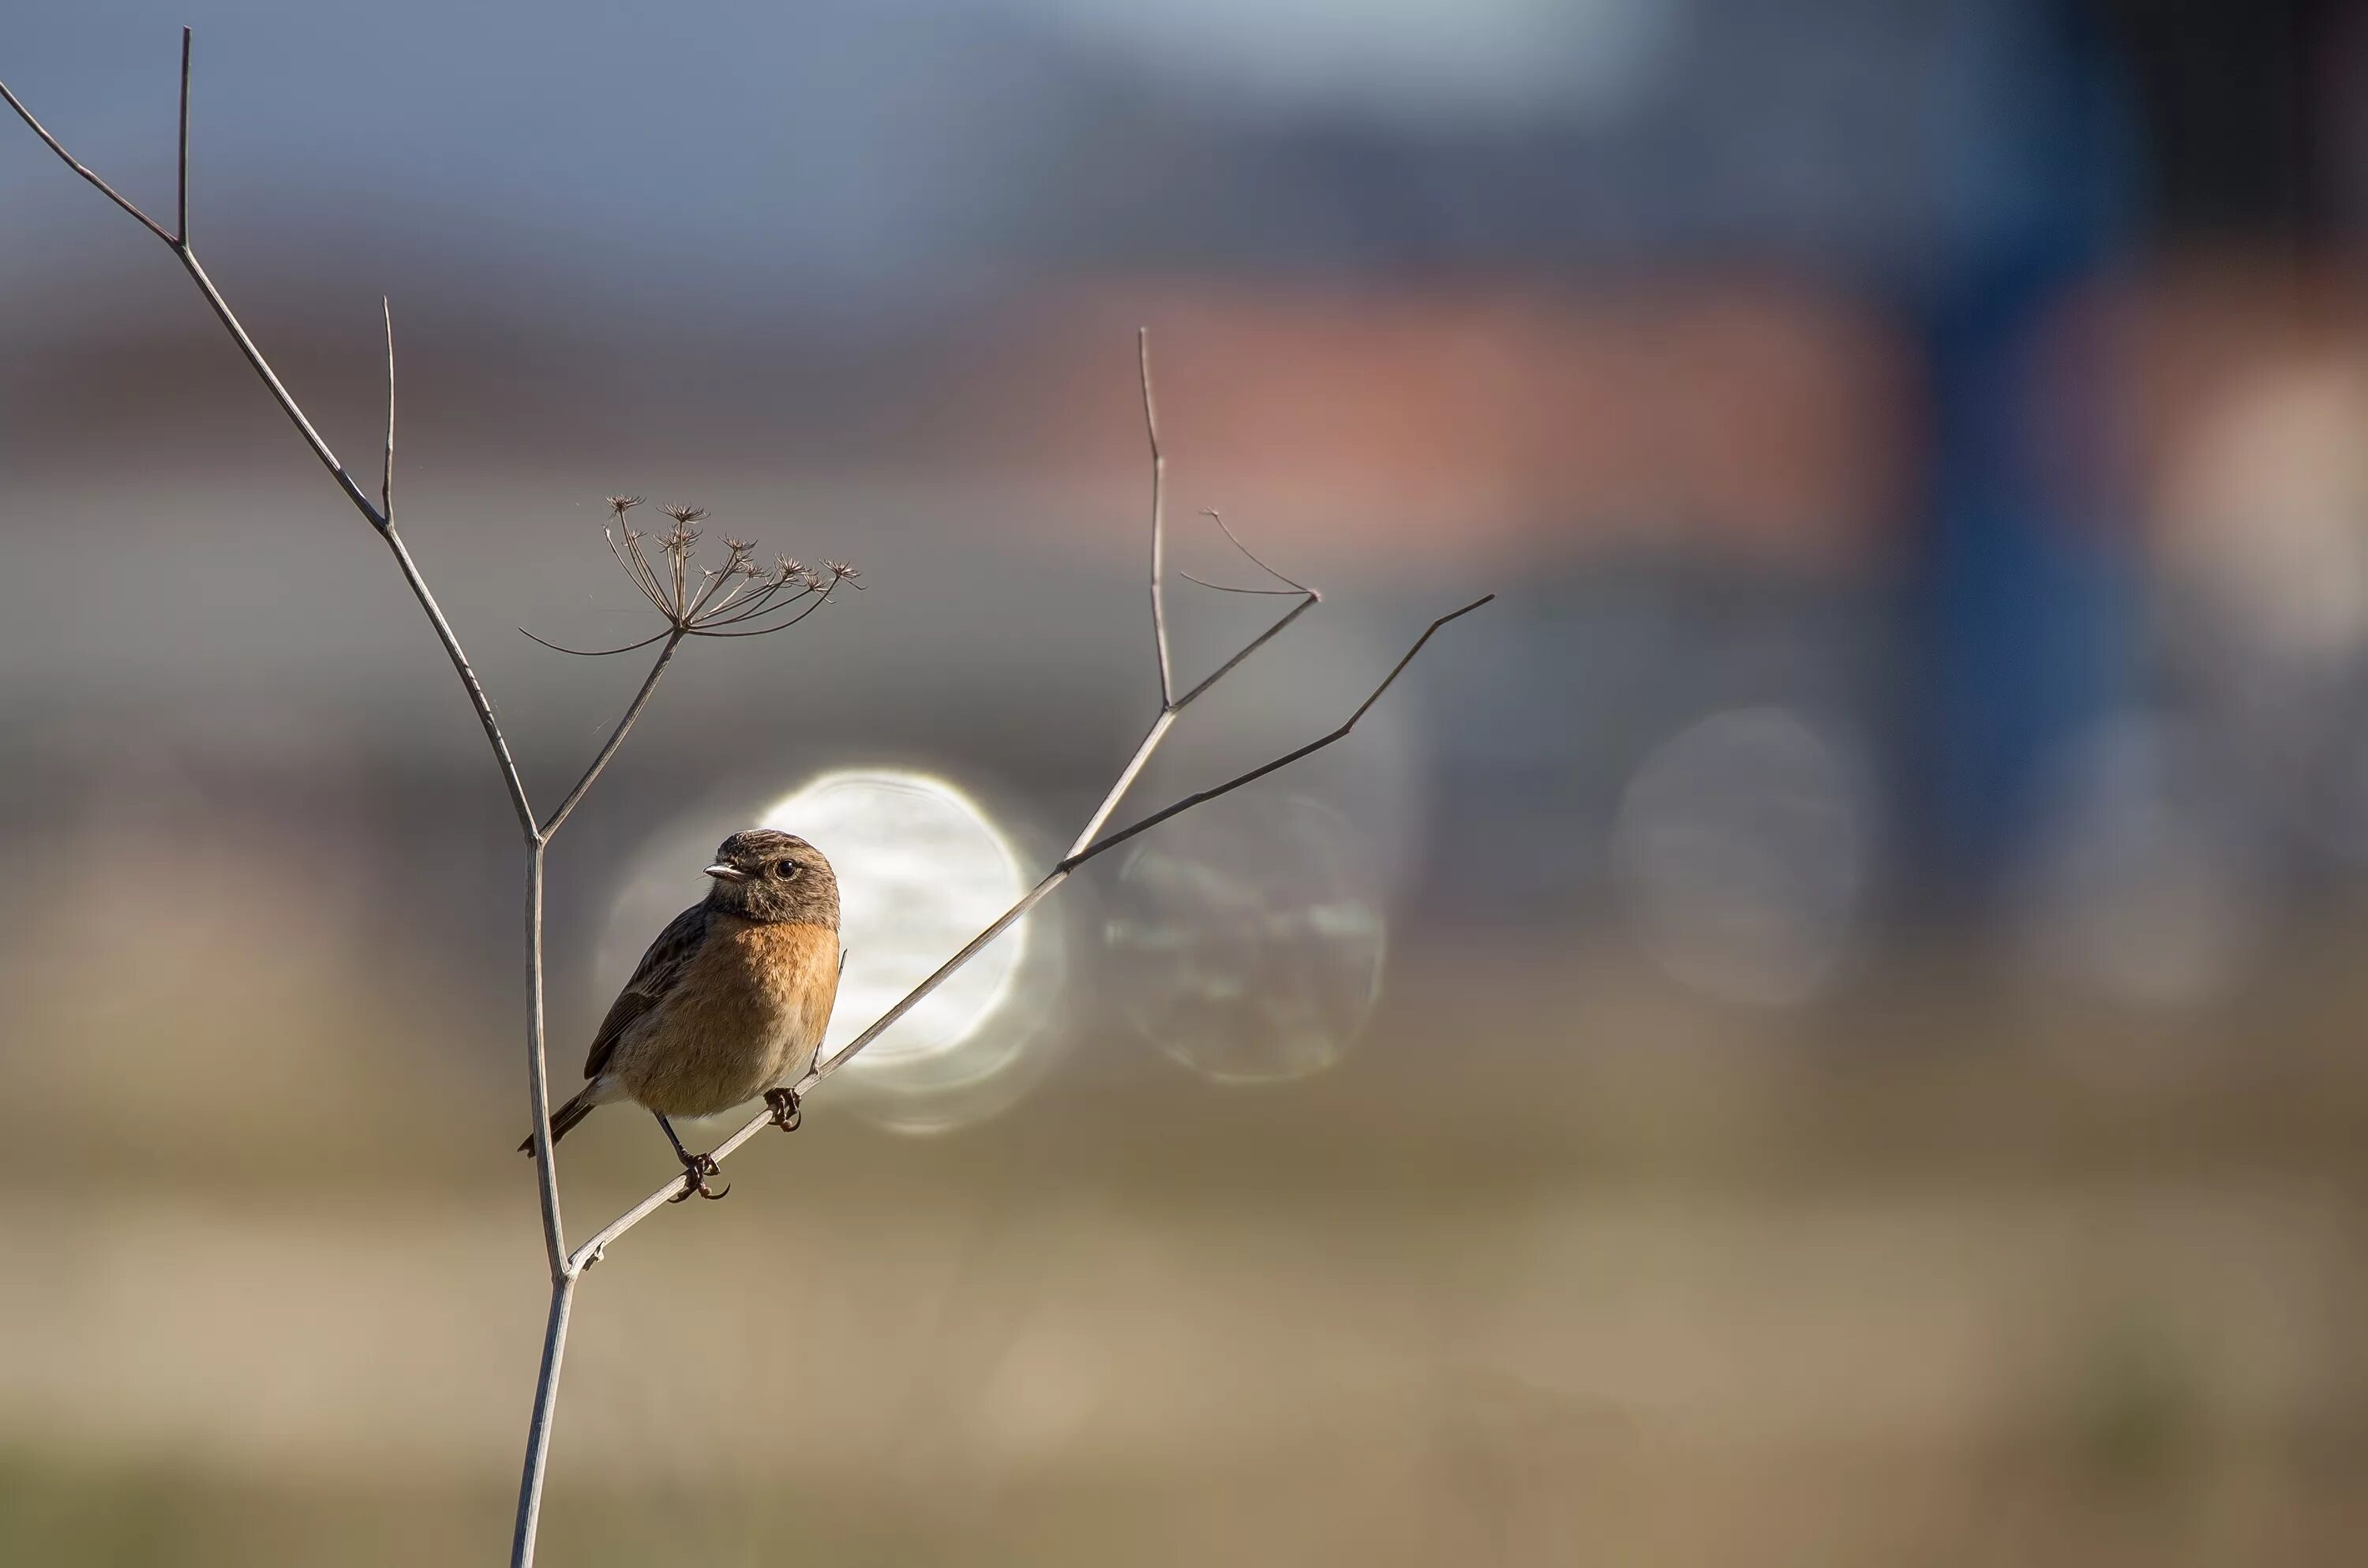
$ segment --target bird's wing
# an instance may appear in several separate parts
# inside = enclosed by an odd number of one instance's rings
[[[586,1063],[585,1077],[597,1078],[611,1056],[620,1037],[633,1022],[660,1004],[699,949],[707,931],[708,913],[703,903],[685,910],[666,926],[644,953],[634,972],[611,1006],[598,1028]]]

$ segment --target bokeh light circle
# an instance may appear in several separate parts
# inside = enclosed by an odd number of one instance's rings
[[[848,956],[825,1049],[836,1051],[1019,899],[1027,887],[1017,852],[977,803],[947,781],[915,772],[849,770],[823,775],[767,810],[760,824],[805,837],[831,859],[841,887],[841,942]],[[1023,925],[989,947],[919,1004],[848,1065],[858,1070],[958,1050],[1008,998],[1029,937]]]
[[[669,822],[643,848],[612,895],[584,1004],[586,1018],[597,1018],[655,934],[708,887],[697,870],[727,835],[754,824],[799,833],[831,858],[842,889],[842,939],[848,957],[824,1050],[838,1051],[1017,901],[1029,882],[1019,853],[991,814],[968,793],[941,778],[906,769],[873,768],[829,772],[779,800],[752,824],[746,809],[712,801]],[[1010,1108],[1040,1080],[1066,1038],[1061,1003],[1066,960],[1064,931],[1041,910],[1004,935],[832,1077],[829,1105],[900,1132],[935,1132],[976,1123]]]
[[[1337,1063],[1363,1029],[1378,995],[1387,947],[1383,866],[1362,833],[1338,811],[1303,795],[1246,794],[1230,797],[1167,824],[1127,858],[1108,896],[1104,938],[1121,1010],[1134,1029],[1172,1059],[1209,1078],[1230,1084],[1304,1078]]]

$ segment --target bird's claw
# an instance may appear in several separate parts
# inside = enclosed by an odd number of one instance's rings
[[[773,1125],[786,1131],[796,1131],[802,1124],[802,1109],[801,1097],[793,1089],[775,1088],[765,1091],[764,1098],[772,1110],[771,1120]]]
[[[668,1203],[677,1203],[685,1200],[694,1194],[705,1199],[715,1200],[726,1196],[731,1189],[728,1184],[717,1189],[710,1189],[706,1177],[720,1174],[720,1167],[711,1155],[701,1154],[684,1160],[683,1189],[668,1199]]]

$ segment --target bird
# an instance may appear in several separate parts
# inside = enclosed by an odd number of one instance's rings
[[[652,1112],[685,1168],[685,1187],[676,1198],[722,1198],[730,1187],[710,1190],[705,1178],[718,1171],[712,1157],[688,1152],[668,1119],[713,1115],[762,1094],[777,1125],[794,1131],[799,1121],[799,1096],[782,1085],[803,1075],[814,1060],[835,1005],[841,967],[839,889],[829,860],[803,837],[768,828],[751,828],[724,838],[703,874],[713,880],[704,899],[676,915],[653,941],[597,1030],[584,1070],[588,1084],[552,1115],[549,1132],[554,1144],[600,1105],[626,1099]],[[532,1153],[531,1134],[519,1148]]]

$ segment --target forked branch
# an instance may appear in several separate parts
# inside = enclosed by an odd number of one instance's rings
[[[0,97],[65,165],[98,189],[170,248],[255,372],[351,505],[384,540],[462,684],[486,737],[522,831],[530,836],[537,831],[534,812],[491,705],[461,646],[393,527],[389,506],[393,454],[391,304],[387,309],[390,390],[386,471],[378,505],[362,490],[287,389],[198,259],[188,236],[188,192],[192,30],[183,28],[179,125],[176,174],[176,227],[170,233],[68,152],[4,83],[0,85]]]
[[[1102,834],[1103,827],[1184,710],[1320,601],[1319,593],[1277,572],[1247,549],[1216,512],[1207,512],[1239,551],[1299,596],[1299,602],[1181,696],[1175,696],[1166,631],[1164,562],[1164,459],[1159,452],[1146,331],[1138,340],[1142,397],[1152,451],[1152,548],[1149,577],[1161,693],[1161,708],[1146,733],[1068,850],[1031,889],[921,983],[828,1059],[819,1059],[791,1089],[801,1096],[845,1065],[1094,858],[1178,815],[1251,783],[1346,738],[1442,627],[1492,601],[1490,593],[1432,621],[1352,713],[1337,729],[1210,789],[1185,797],[1115,832]],[[601,1259],[609,1244],[683,1192],[682,1180],[663,1184],[581,1244],[568,1261],[578,1271]],[[718,1164],[777,1119],[770,1110],[753,1117],[710,1152]]]
[[[529,1087],[542,1232],[551,1278],[550,1304],[521,1475],[511,1559],[515,1568],[533,1561],[560,1373],[577,1280],[608,1246],[678,1191],[669,1182],[573,1251],[566,1247],[551,1136],[543,1009],[542,896],[545,848],[618,752],[681,643],[689,638],[765,636],[802,621],[858,576],[852,567],[828,562],[816,573],[784,556],[768,569],[755,564],[753,545],[731,540],[722,568],[700,568],[692,556],[702,512],[687,506],[664,508],[674,522],[655,561],[626,517],[639,498],[613,497],[609,548],[628,578],[666,620],[657,633],[615,649],[564,652],[597,656],[663,644],[642,685],[599,750],[551,815],[539,821],[487,695],[394,527],[392,491],[395,440],[394,358],[390,301],[381,301],[387,347],[387,408],[381,480],[375,504],[341,463],[253,341],[199,261],[189,243],[188,198],[191,35],[183,28],[175,224],[169,232],[77,159],[0,83],[0,96],[60,160],[171,249],[255,372],[349,503],[384,540],[453,666],[481,723],[519,825],[525,849]],[[1065,854],[1026,895],[838,1052],[813,1066],[794,1088],[801,1093],[837,1072],[1089,861],[1171,818],[1241,788],[1345,738],[1442,626],[1488,602],[1489,595],[1434,620],[1359,707],[1338,728],[1263,765],[1106,834],[1106,824],[1184,710],[1316,605],[1318,594],[1260,561],[1213,510],[1208,514],[1239,551],[1282,587],[1220,587],[1227,592],[1296,596],[1291,608],[1181,696],[1177,691],[1168,636],[1165,581],[1165,472],[1145,333],[1138,337],[1140,389],[1152,473],[1149,588],[1160,702],[1154,722]],[[712,1153],[719,1162],[773,1119],[768,1114],[752,1119]]]
[[[387,403],[381,478],[375,505],[345,468],[254,342],[197,257],[188,239],[191,33],[183,28],[174,227],[169,232],[67,151],[3,82],[0,96],[55,155],[171,249],[247,362],[350,504],[384,540],[461,680],[492,751],[518,824],[525,849],[529,1096],[537,1150],[538,1197],[552,1290],[521,1481],[511,1561],[520,1566],[532,1561],[560,1369],[577,1273],[567,1251],[549,1130],[541,940],[544,853],[549,842],[615,755],[650,699],[677,646],[686,636],[764,634],[794,623],[829,599],[832,589],[857,575],[850,567],[831,563],[826,583],[784,557],[769,575],[752,566],[749,547],[734,543],[727,568],[703,576],[695,600],[685,597],[690,514],[677,512],[677,533],[688,533],[673,563],[675,600],[666,629],[653,639],[666,644],[607,741],[549,819],[539,822],[490,701],[458,640],[394,527],[391,493],[395,450],[394,352],[390,300],[381,300],[386,345]],[[646,577],[649,564],[636,544],[632,551]],[[795,614],[767,619],[802,603]]]

